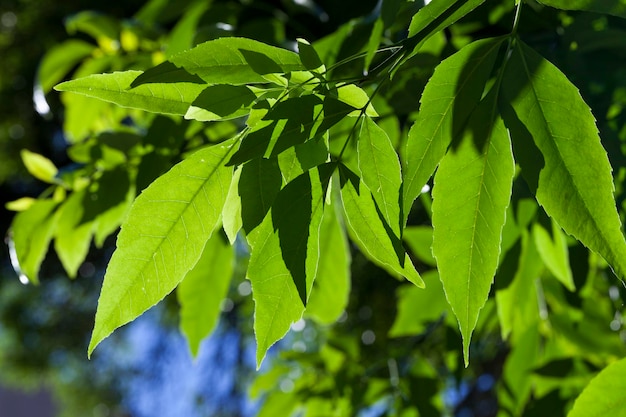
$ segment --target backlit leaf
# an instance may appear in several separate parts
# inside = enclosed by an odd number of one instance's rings
[[[54,88],[58,91],[67,91],[114,103],[123,107],[134,108],[156,113],[180,115],[185,115],[189,106],[207,85],[187,82],[144,84],[131,88],[131,84],[142,72],[131,70],[106,74],[97,74],[61,83]]]
[[[306,315],[313,318],[321,324],[332,324],[341,316],[347,306],[351,287],[350,274],[350,268],[351,258],[349,245],[343,228],[339,221],[337,210],[339,204],[333,204],[325,209],[320,231],[320,246],[319,265],[314,284],[306,309]]]
[[[582,242],[585,246],[601,255],[611,266],[618,277],[626,280],[626,246],[613,194],[614,187],[610,164],[606,152],[602,147],[593,116],[577,90],[558,69],[519,40],[504,73],[502,112],[513,140],[517,161],[522,169],[522,175],[546,212],[567,232]]]
[[[41,62],[37,74],[37,81],[41,87],[43,94],[50,92],[54,85],[63,79],[78,62],[93,53],[95,49],[94,45],[84,41],[76,39],[70,39],[57,45],[48,51]]]
[[[396,236],[400,236],[400,188],[402,181],[402,175],[398,156],[389,138],[383,129],[378,126],[370,117],[365,116],[362,122],[357,144],[358,160],[358,165],[362,180],[371,192],[383,217]]]
[[[570,291],[575,291],[575,286],[569,262],[569,257],[568,248],[565,235],[559,226],[552,220],[551,234],[540,223],[534,223],[532,230],[533,236],[539,253],[544,263],[550,272]]]
[[[180,327],[186,338],[192,354],[196,358],[202,340],[210,334],[216,326],[219,316],[221,303],[227,294],[234,267],[234,249],[220,233],[214,233],[207,242],[197,263],[187,274],[177,288],[177,297],[180,304]]]
[[[39,154],[23,149],[20,153],[23,162],[29,173],[39,180],[49,183],[53,183],[58,170],[54,164],[47,158]]]
[[[618,417],[622,417],[626,416],[626,397],[623,395],[626,390],[626,380],[624,376],[626,373],[626,359],[622,359],[611,364],[601,371],[587,386],[576,400],[571,410],[568,414],[568,417],[602,417],[607,416]]]
[[[462,132],[468,118],[480,100],[486,83],[489,77],[503,39],[497,38],[477,41],[465,47],[455,54],[440,63],[426,86],[421,99],[421,106],[416,120],[410,130],[406,148],[405,157],[403,209],[405,222],[414,200],[433,173],[453,139]]]
[[[117,239],[117,248],[108,265],[97,309],[95,326],[89,346],[89,353],[115,329],[134,319],[162,299],[173,290],[197,262],[207,241],[218,223],[232,177],[232,168],[223,166],[233,145],[232,141],[199,150],[156,180],[137,197]]]
[[[343,182],[341,189],[341,194],[347,226],[352,238],[366,256],[375,263],[393,275],[398,275],[402,276],[419,287],[423,287],[424,283],[405,251],[399,238],[392,233],[390,228],[381,217],[370,191],[358,177],[346,168],[342,166]]]
[[[501,235],[505,220],[505,213],[510,201],[512,182],[515,170],[510,140],[504,124],[497,111],[497,93],[493,89],[471,115],[467,129],[459,143],[453,145],[441,162],[434,181],[433,194],[433,251],[447,298],[457,318],[463,339],[465,364],[469,362],[469,342],[478,319],[479,312],[486,302],[496,270],[500,251]]]
[[[204,91],[203,90],[193,102],[185,114],[185,119],[192,119],[202,121],[208,121],[225,120],[240,117],[249,113],[249,107],[257,97],[247,86],[217,85],[207,87]]]
[[[254,326],[257,343],[257,367],[260,365],[268,349],[285,335],[292,324],[300,319],[304,311],[304,305],[314,281],[319,255],[319,228],[321,223],[324,195],[323,181],[327,181],[324,173],[318,174],[318,170],[314,169],[303,174],[286,186],[279,194],[271,216],[266,216],[262,223],[247,236],[251,250],[251,254],[246,277],[251,281],[255,305],[255,317]]]
[[[227,84],[240,85],[252,83],[266,83],[267,79],[262,75],[276,73],[284,73],[305,69],[298,55],[294,52],[272,46],[250,39],[231,37],[212,40],[201,44],[189,50],[170,57],[171,62],[193,74],[197,75],[209,84]]]

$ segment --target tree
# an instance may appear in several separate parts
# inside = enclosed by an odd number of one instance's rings
[[[575,85],[544,55],[558,61],[579,61],[596,53],[597,43],[621,33],[626,12],[620,1],[503,1],[499,2],[439,0],[430,3],[383,1],[372,13],[335,25],[323,34],[301,30],[291,50],[273,45],[288,45],[284,22],[272,17],[246,20],[243,5],[194,2],[162,39],[146,30],[169,7],[153,0],[136,17],[137,26],[121,24],[88,12],[74,19],[75,28],[94,37],[99,45],[70,41],[48,55],[39,74],[46,93],[77,64],[73,79],[57,85],[66,106],[65,130],[72,144],[68,155],[82,166],[62,173],[43,156],[23,151],[24,164],[34,176],[52,185],[39,199],[14,202],[13,245],[22,275],[37,283],[38,269],[51,241],[68,274],[75,277],[93,239],[98,247],[122,224],[102,289],[88,354],[114,330],[136,318],[175,289],[181,306],[181,325],[193,353],[212,330],[229,287],[234,257],[249,256],[246,276],[252,286],[258,367],[269,349],[304,317],[322,326],[339,320],[350,298],[350,272],[358,294],[357,281],[369,274],[358,263],[369,262],[377,267],[366,285],[381,289],[376,277],[382,273],[409,281],[402,285],[392,279],[373,314],[385,309],[397,287],[397,315],[386,313],[376,329],[368,328],[355,338],[343,337],[330,327],[319,341],[315,355],[293,354],[290,358],[308,371],[291,381],[291,394],[276,389],[267,398],[262,412],[287,415],[300,406],[309,415],[348,414],[382,403],[391,415],[437,415],[444,406],[432,400],[445,389],[438,373],[460,373],[477,356],[492,357],[500,370],[489,372],[474,368],[476,381],[486,374],[496,378],[499,414],[530,415],[549,406],[563,414],[592,376],[605,366],[574,405],[571,414],[610,413],[621,393],[618,375],[624,350],[621,337],[620,282],[626,275],[626,246],[614,195],[614,180],[608,153],[617,142],[602,144],[594,116]],[[609,114],[599,125],[606,140],[621,138],[623,90],[612,97],[602,96]],[[280,368],[258,379],[258,391],[275,386],[286,374]],[[591,102],[597,79],[585,84],[584,71],[572,71]],[[322,21],[338,18],[324,7],[307,10]],[[503,339],[495,355],[483,351],[485,340]],[[600,81],[603,89],[624,81],[622,73]],[[587,400],[599,388],[605,391],[606,403]],[[429,363],[411,358],[414,348],[425,354]],[[610,154],[617,168],[624,154]],[[362,351],[358,340],[376,350]],[[64,69],[52,65],[63,57]]]

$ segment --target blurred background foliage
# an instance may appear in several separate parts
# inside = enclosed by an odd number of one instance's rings
[[[395,281],[352,248],[352,290],[344,313],[336,324],[306,318],[295,326],[289,337],[277,346],[261,373],[254,372],[251,289],[245,279],[246,251],[238,251],[236,271],[217,331],[203,343],[199,356],[193,361],[178,327],[178,305],[174,296],[104,342],[91,362],[85,355],[104,269],[115,244],[112,234],[133,196],[195,147],[229,138],[241,127],[234,121],[207,124],[150,115],[82,97],[55,93],[51,88],[62,80],[94,73],[146,68],[198,43],[222,36],[243,36],[292,49],[296,36],[312,40],[327,66],[365,50],[381,10],[376,1],[202,0],[105,2],[101,0],[73,0],[57,3],[34,0],[4,0],[0,6],[0,149],[1,229],[7,231],[13,215],[3,205],[24,196],[84,191],[89,184],[101,184],[107,195],[91,189],[85,195],[99,197],[93,208],[98,215],[119,208],[103,225],[93,244],[76,237],[68,245],[81,241],[86,260],[74,259],[67,250],[50,251],[39,272],[40,286],[21,286],[6,249],[1,253],[0,300],[0,378],[3,383],[30,388],[44,383],[54,391],[63,416],[286,416],[299,411],[305,416],[525,416],[564,415],[578,393],[598,370],[626,353],[622,306],[626,292],[603,262],[555,227],[518,180],[504,237],[504,251],[496,282],[473,339],[471,367],[463,367],[458,330],[442,294],[430,250],[429,193],[424,193],[412,212],[406,242],[427,281],[426,291]],[[626,210],[626,23],[622,19],[589,13],[556,11],[528,0],[519,29],[521,37],[558,66],[579,89],[594,113],[614,170],[616,195],[623,221]],[[420,93],[437,63],[474,39],[509,33],[514,1],[491,1],[431,40],[381,93],[376,106],[383,117],[379,121],[397,145],[402,142],[419,106]],[[20,158],[22,148],[47,156],[62,172],[49,186],[29,175]],[[381,38],[383,45],[404,39],[410,18],[424,3],[399,1],[400,10]],[[335,69],[335,76],[362,74],[363,60],[354,60]],[[523,294],[519,282],[532,281],[535,291]]]

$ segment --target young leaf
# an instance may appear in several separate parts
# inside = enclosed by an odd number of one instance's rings
[[[389,138],[383,129],[378,126],[370,117],[365,116],[362,122],[357,144],[358,162],[361,179],[370,190],[384,219],[396,236],[400,236],[400,189],[402,178],[399,158]]]
[[[570,417],[598,417],[607,416],[622,417],[626,416],[626,400],[623,393],[626,389],[626,379],[623,377],[626,372],[626,359],[622,359],[611,364],[601,371],[597,376],[593,378],[574,403],[573,407],[567,416]]]
[[[185,119],[192,119],[202,121],[208,121],[227,120],[243,116],[249,113],[249,107],[257,97],[247,86],[217,85],[207,87],[204,91],[203,90],[193,102],[185,114]]]
[[[23,162],[29,173],[38,179],[47,183],[54,183],[54,178],[58,171],[55,165],[47,158],[39,154],[23,149],[20,154]]]
[[[403,210],[405,223],[413,203],[432,174],[452,141],[462,130],[470,114],[479,102],[497,56],[498,51],[504,38],[477,40],[440,63],[425,88],[421,100],[421,107],[416,120],[410,130],[405,155]]]
[[[419,287],[423,287],[424,283],[405,251],[399,238],[392,233],[389,227],[381,217],[370,191],[358,177],[342,165],[341,172],[344,176],[341,188],[341,194],[346,222],[353,241],[357,244],[362,252],[372,261],[393,275],[400,275]]]
[[[240,167],[237,167],[234,172],[225,203],[222,212],[222,220],[224,232],[225,232],[231,245],[234,244],[238,233],[243,226],[241,200],[238,190],[239,186],[239,182],[242,170]]]
[[[275,73],[285,73],[305,69],[296,53],[249,39],[243,38],[230,37],[212,40],[201,44],[189,50],[171,57],[170,61],[176,65],[201,78],[208,84],[228,84],[239,85],[255,83],[266,83],[267,79],[263,75]]]
[[[123,107],[134,108],[156,113],[180,115],[185,115],[190,105],[207,85],[188,82],[142,84],[136,87],[131,87],[131,83],[140,75],[141,71],[130,70],[106,74],[97,74],[65,82],[56,86],[54,90],[71,92],[114,103]]]
[[[479,312],[486,302],[498,263],[502,229],[505,222],[505,213],[510,201],[512,182],[515,170],[510,140],[504,124],[497,111],[497,92],[493,89],[471,115],[466,131],[458,144],[453,145],[441,162],[435,178],[433,190],[433,251],[447,298],[457,318],[463,339],[464,356],[466,367],[469,361],[469,345],[471,336],[478,319]]]
[[[504,73],[502,110],[513,141],[517,161],[522,169],[522,175],[544,209],[563,229],[606,260],[620,279],[626,279],[626,242],[621,231],[621,225],[613,195],[614,188],[610,164],[606,153],[601,144],[593,116],[577,90],[558,69],[519,40]]]
[[[350,291],[350,268],[351,260],[349,244],[343,228],[339,221],[337,210],[339,204],[334,204],[325,209],[320,231],[320,245],[319,264],[313,288],[307,306],[305,314],[320,323],[329,325],[334,323],[343,313],[348,303]]]
[[[578,10],[609,14],[621,17],[626,19],[626,3],[622,0],[538,0],[538,2],[558,9],[569,10]]]
[[[39,282],[38,275],[41,263],[45,257],[51,240],[53,236],[54,230],[58,217],[54,211],[58,204],[51,200],[35,200],[27,210],[20,212],[16,214],[11,225],[11,236],[15,251],[16,259],[21,273],[27,277],[29,281],[36,284]]]
[[[202,340],[210,334],[216,326],[219,316],[221,303],[227,294],[234,267],[234,248],[218,233],[214,233],[207,242],[197,263],[187,274],[177,288],[177,297],[180,304],[180,327],[188,342],[192,355],[196,357]]]
[[[199,150],[156,180],[137,197],[118,237],[117,248],[108,265],[97,309],[95,326],[88,350],[89,355],[99,343],[117,328],[134,319],[169,294],[197,262],[206,243],[218,223],[232,177],[232,169],[224,165],[233,145],[233,141]]]
[[[262,223],[248,235],[251,252],[247,275],[251,282],[255,304],[255,318],[254,325],[257,344],[257,367],[260,365],[268,349],[285,335],[291,325],[302,317],[304,306],[314,281],[319,257],[319,229],[321,222],[326,178],[325,169],[320,174],[316,169],[304,173],[285,187],[279,194],[271,216],[266,216]]]

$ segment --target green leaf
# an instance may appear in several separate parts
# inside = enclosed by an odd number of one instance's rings
[[[131,70],[106,74],[97,74],[61,83],[54,88],[58,91],[67,91],[114,103],[123,107],[134,108],[156,113],[180,115],[185,115],[190,105],[207,85],[187,82],[143,84],[133,88],[131,84],[142,72]]]
[[[522,334],[530,327],[535,325],[539,317],[538,297],[536,293],[536,281],[540,276],[543,269],[543,264],[534,241],[529,233],[523,228],[520,240],[509,250],[502,261],[496,276],[496,296],[497,312],[500,324],[502,338],[506,340],[511,334],[518,335]]]
[[[209,7],[208,3],[201,2],[190,5],[187,9],[184,14],[176,24],[169,34],[169,38],[166,44],[166,52],[168,57],[189,49],[194,46],[194,40],[198,32],[198,26],[202,18]]]
[[[37,82],[41,87],[42,92],[46,94],[60,81],[67,75],[78,62],[92,54],[95,49],[94,45],[78,39],[70,39],[59,44],[48,51],[41,62],[37,72]]]
[[[505,221],[506,210],[510,201],[512,182],[515,170],[510,140],[504,124],[497,111],[497,91],[495,87],[478,106],[470,118],[468,128],[458,144],[454,144],[441,162],[435,178],[433,190],[433,251],[447,298],[457,318],[463,339],[464,356],[466,367],[469,361],[469,347],[471,335],[477,323],[479,312],[486,302],[498,263],[502,231]]]
[[[538,2],[555,8],[566,10],[578,10],[609,14],[621,17],[626,19],[626,2],[623,0],[538,0]]]
[[[378,18],[374,23],[374,25],[368,41],[364,63],[364,70],[365,72],[369,71],[370,66],[377,52],[380,45],[385,27],[384,23],[382,18]]]
[[[416,120],[410,130],[405,153],[403,210],[405,223],[413,203],[432,174],[454,138],[462,132],[468,118],[480,100],[496,59],[503,38],[481,40],[474,42],[440,63],[425,88],[421,100],[421,106]]]
[[[435,1],[431,1],[414,15],[409,26],[409,38],[405,41],[407,49],[415,51],[404,58],[407,59],[414,55],[417,50],[433,35],[448,27],[483,3],[486,0],[439,0]]]
[[[403,239],[411,250],[420,261],[432,266],[436,266],[436,262],[432,254],[433,229],[429,226],[409,226],[404,230]]]
[[[47,158],[39,154],[23,149],[20,153],[23,162],[29,173],[39,180],[49,183],[54,183],[54,179],[58,172],[57,167]]]
[[[238,192],[239,186],[239,182],[242,170],[241,167],[237,167],[234,172],[222,213],[223,228],[231,245],[234,244],[238,233],[241,229],[243,225],[241,199]]]
[[[340,223],[337,211],[339,208],[337,203],[325,208],[320,231],[320,245],[319,264],[313,288],[307,305],[305,314],[320,323],[329,325],[334,323],[342,314],[347,306],[351,287],[350,274],[351,257],[349,245],[343,228]]]
[[[17,262],[21,273],[31,282],[37,284],[39,281],[38,276],[41,264],[44,259],[53,236],[54,230],[58,216],[54,211],[58,204],[51,200],[35,200],[27,210],[20,212],[16,214],[11,225],[11,236]]]
[[[89,355],[99,343],[117,328],[131,321],[162,299],[174,289],[197,262],[207,241],[211,236],[219,220],[232,177],[232,168],[223,166],[233,146],[233,140],[225,143],[199,150],[160,177],[141,193],[135,201],[117,239],[117,248],[108,265],[97,309],[95,326],[88,350]]]
[[[283,179],[286,184],[297,176],[310,169],[327,162],[329,156],[325,139],[319,139],[311,140],[299,145],[290,148],[278,155],[278,161]]]
[[[306,70],[321,73],[325,72],[325,66],[312,45],[304,39],[300,38],[297,41],[299,55],[302,63]]]
[[[424,283],[405,251],[399,238],[392,233],[389,227],[381,217],[370,191],[358,177],[344,166],[340,166],[343,177],[341,187],[341,194],[346,222],[353,241],[357,244],[362,252],[372,261],[393,275],[400,275],[419,287],[423,287]]]
[[[180,327],[188,342],[192,354],[195,358],[198,353],[201,341],[211,333],[215,327],[219,318],[221,302],[226,297],[234,268],[234,248],[218,233],[214,233],[207,242],[197,263],[187,274],[177,288],[177,297],[180,304]]]
[[[305,303],[314,281],[319,257],[319,228],[321,223],[324,195],[325,169],[321,174],[315,169],[303,174],[286,186],[279,194],[271,216],[266,216],[262,223],[247,235],[251,250],[251,254],[246,277],[251,281],[255,305],[255,317],[254,326],[257,343],[257,367],[259,367],[268,349],[285,335],[292,324],[302,317]]]
[[[552,233],[548,232],[541,224],[537,223],[533,225],[532,231],[537,249],[545,265],[552,274],[570,291],[575,291],[575,286],[569,260],[568,245],[564,234],[556,222],[552,219]]]
[[[371,191],[375,201],[384,219],[396,236],[401,236],[400,229],[400,188],[402,181],[402,175],[398,156],[389,138],[383,129],[378,126],[370,117],[365,116],[362,122],[357,144],[358,164],[361,179]]]
[[[440,319],[442,315],[450,312],[438,274],[436,270],[432,270],[423,274],[422,276],[426,285],[423,289],[408,285],[404,285],[398,288],[397,292],[398,304],[398,312],[393,324],[389,332],[389,337],[398,337],[419,335],[427,330],[428,324],[436,321]]]
[[[370,101],[370,98],[364,90],[354,84],[349,84],[339,83],[336,87],[337,97],[340,101],[360,110],[350,113],[350,115],[360,116],[361,110],[365,108],[365,115],[372,117],[377,117],[379,116]]]
[[[626,379],[623,377],[626,372],[626,359],[622,359],[611,364],[604,369],[595,377],[591,381],[576,400],[571,410],[568,414],[568,417],[599,417],[603,416],[620,417],[626,416],[626,398],[624,395],[626,388]]]
[[[558,69],[519,40],[506,67],[504,77],[502,110],[513,141],[517,161],[522,169],[522,175],[546,212],[551,217],[569,234],[581,241],[585,246],[604,257],[619,278],[626,279],[626,242],[622,233],[613,193],[614,188],[610,165],[606,152],[602,147],[593,116],[577,90]]]
[[[88,253],[93,235],[94,225],[94,218],[86,214],[87,209],[85,203],[88,199],[89,194],[86,189],[72,193],[59,209],[59,218],[56,226],[54,247],[66,271],[71,278],[75,278],[79,268],[85,259]]]
[[[203,90],[193,102],[185,114],[185,119],[192,119],[202,121],[209,121],[226,120],[244,116],[250,112],[249,106],[256,100],[256,96],[247,86],[217,85],[207,87],[204,91]]]
[[[263,220],[269,212],[272,205],[283,184],[282,180],[281,171],[276,158],[267,159],[263,158],[258,158],[250,161],[243,165],[239,180],[238,188],[241,204],[241,214],[243,230],[248,234],[264,221]]]
[[[296,53],[249,39],[230,37],[208,41],[189,50],[170,57],[171,62],[193,74],[197,75],[209,84],[228,84],[239,85],[255,83],[266,83],[267,79],[263,75],[275,73],[284,73],[305,69]]]

